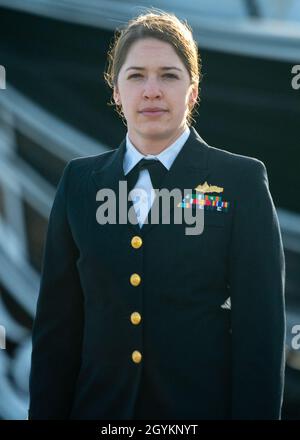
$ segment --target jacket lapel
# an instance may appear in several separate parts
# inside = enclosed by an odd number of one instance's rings
[[[203,183],[207,179],[209,172],[209,147],[192,126],[191,128],[191,132],[189,137],[173,163],[170,169],[166,174],[161,184],[161,188],[165,188],[171,192],[175,188],[180,189],[183,197],[184,197],[184,190],[193,190],[198,184]],[[154,223],[151,223],[151,212],[155,209],[158,199],[156,198],[150,211],[148,217],[149,223],[144,224],[141,230],[143,234],[148,233],[153,227],[158,226]],[[171,198],[170,209],[170,219],[172,219],[174,209],[183,209],[176,207],[173,200]],[[160,209],[160,223],[162,219],[162,214]]]
[[[119,221],[122,225],[126,224],[131,228],[136,235],[141,233],[133,207],[133,203],[128,200],[127,191],[120,194],[119,189],[120,181],[127,182],[127,179],[124,173],[123,162],[126,149],[126,140],[124,139],[117,150],[115,150],[108,161],[101,167],[93,169],[92,176],[98,190],[106,188],[111,189],[116,198],[116,220],[119,225]],[[132,207],[133,217],[137,224],[128,223],[128,212]],[[121,216],[125,221],[120,222]],[[122,210],[120,212],[120,205]]]

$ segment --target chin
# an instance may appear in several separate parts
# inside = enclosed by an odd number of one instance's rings
[[[170,136],[173,130],[168,126],[168,123],[163,124],[159,124],[152,122],[153,123],[145,124],[145,125],[140,131],[141,134],[145,136],[158,137],[162,137],[162,138]]]

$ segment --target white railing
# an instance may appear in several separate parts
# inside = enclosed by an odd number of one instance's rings
[[[57,119],[24,97],[8,84],[6,90],[0,93],[0,188],[4,202],[5,218],[0,216],[0,282],[11,297],[28,316],[34,317],[39,286],[39,275],[29,262],[23,204],[24,200],[40,214],[44,219],[48,218],[55,191],[54,187],[50,184],[27,163],[16,155],[16,131],[25,135],[43,149],[48,151],[65,162],[76,156],[96,154],[106,151],[106,147]],[[6,350],[0,348],[0,418],[9,419],[23,419],[27,418],[28,398],[28,378],[30,366],[31,341],[30,332],[16,321],[0,296],[0,324],[6,329],[6,338],[17,345],[13,358],[7,355]]]

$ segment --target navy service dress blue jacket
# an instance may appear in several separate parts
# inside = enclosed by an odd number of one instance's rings
[[[119,181],[126,180],[123,170],[123,159],[126,146],[124,140],[117,150],[90,157],[74,159],[66,167],[58,187],[49,222],[37,310],[33,331],[29,419],[279,419],[281,410],[284,372],[284,284],[285,270],[283,249],[277,217],[269,190],[265,166],[261,161],[209,147],[192,127],[191,134],[164,178],[162,186],[168,189],[191,189],[205,201],[203,234],[186,235],[184,223],[157,224],[144,225],[142,229],[132,224],[99,224],[95,215],[102,202],[95,200],[99,189],[110,188],[116,193],[117,209]],[[185,199],[181,207],[175,206],[169,209],[198,209]]]

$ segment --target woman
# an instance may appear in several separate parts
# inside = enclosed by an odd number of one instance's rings
[[[118,149],[101,155],[73,160],[66,167],[58,188],[49,222],[40,292],[33,332],[32,366],[30,380],[30,419],[279,419],[282,400],[284,357],[284,258],[277,217],[269,190],[265,166],[262,162],[208,146],[191,125],[191,113],[198,99],[198,84],[201,76],[197,48],[189,28],[171,14],[150,12],[133,19],[118,36],[110,52],[106,78],[113,90],[114,101],[128,128],[127,135]],[[181,201],[168,207],[170,221],[156,223],[148,221],[159,199],[152,191],[161,188],[168,193],[176,188],[183,194]],[[195,233],[187,233],[186,213],[204,213],[204,226]],[[133,190],[128,204],[124,184]],[[172,218],[183,213],[181,223]],[[143,189],[143,198],[134,192]]]

